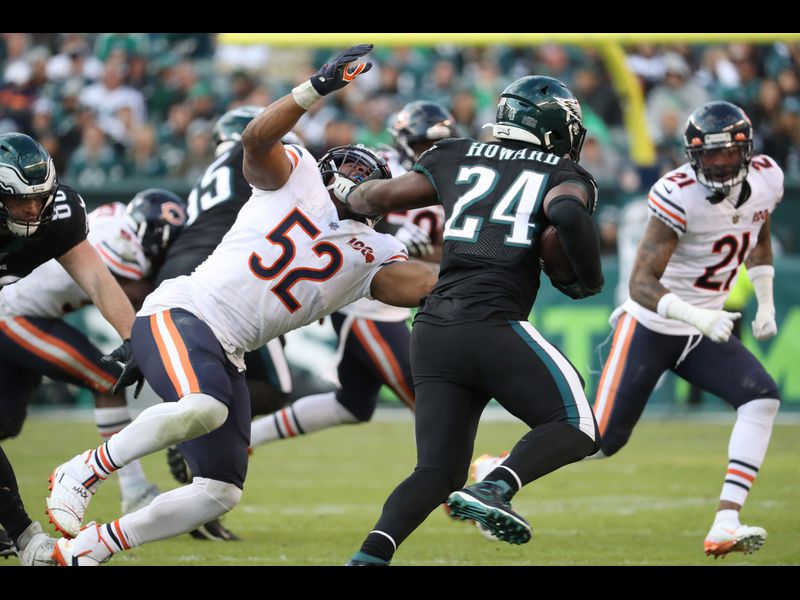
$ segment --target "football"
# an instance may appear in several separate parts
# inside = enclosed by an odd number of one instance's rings
[[[549,224],[542,232],[539,239],[540,266],[543,272],[547,275],[554,281],[560,284],[570,284],[578,279],[569,260],[561,244],[556,228]]]

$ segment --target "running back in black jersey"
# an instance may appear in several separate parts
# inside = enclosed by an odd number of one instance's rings
[[[595,206],[597,187],[592,176],[572,160],[539,151],[529,144],[511,141],[485,143],[463,138],[441,141],[421,156],[414,170],[425,174],[435,187],[446,214],[443,251],[439,281],[417,316],[418,320],[433,323],[466,323],[492,318],[527,320],[538,291],[540,270],[537,243],[539,233],[549,223],[542,207],[545,194],[556,185],[572,180],[580,182],[592,192],[590,211]]]
[[[243,173],[243,149],[241,143],[236,143],[213,162],[205,171],[190,194],[188,200],[188,220],[186,226],[177,240],[170,246],[164,263],[156,276],[156,285],[167,279],[189,274],[210,255],[236,220],[239,210],[250,198],[252,190]]]
[[[88,224],[84,201],[78,193],[68,186],[60,185],[54,199],[54,210],[52,220],[41,229],[35,236],[27,238],[15,236],[4,231],[0,235],[0,287],[14,282],[28,275],[36,268],[53,258],[60,257],[86,238],[88,233]]]

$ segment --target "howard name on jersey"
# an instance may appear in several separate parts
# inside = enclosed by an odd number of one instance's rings
[[[340,221],[313,158],[308,151],[296,146],[287,146],[287,153],[294,167],[286,184],[278,190],[267,191],[254,188],[251,198],[241,209],[235,223],[209,258],[190,275],[167,280],[147,298],[138,314],[142,316],[177,307],[189,311],[208,324],[234,363],[243,369],[242,355],[263,345],[270,340],[313,321],[369,294],[371,281],[380,266],[394,261],[408,259],[405,247],[394,237],[378,233],[361,223],[349,219]]]
[[[733,189],[727,198],[713,205],[707,198],[711,191],[697,182],[695,172],[688,163],[662,177],[649,191],[648,204],[650,215],[661,220],[678,235],[679,241],[660,280],[665,287],[683,300],[697,307],[720,310],[735,283],[740,265],[746,260],[757,241],[760,229],[783,197],[783,172],[773,159],[765,155],[757,155],[752,159],[745,182]],[[657,332],[676,335],[691,335],[699,333],[696,329],[682,322],[664,318],[629,299],[622,306],[641,323]],[[750,187],[750,196],[739,206],[735,207],[742,184]]]
[[[60,185],[54,199],[54,210],[51,222],[47,224],[42,232],[31,238],[11,237],[0,242],[0,287],[15,282],[31,273],[36,268],[53,258],[60,257],[87,237],[88,230],[87,219],[84,201],[78,193],[68,186]]]
[[[67,313],[91,303],[89,297],[72,278],[56,259],[51,259],[19,282],[0,291],[0,316],[24,315],[30,317],[61,318]],[[149,275],[150,266],[139,241],[126,221],[126,206],[118,202],[99,206],[88,215],[89,234],[88,239],[111,272],[118,277],[139,280]]]
[[[444,208],[438,204],[433,206],[388,213],[383,217],[385,221],[392,224],[401,226],[409,221],[425,230],[434,245],[441,243],[445,217]],[[343,308],[338,312],[358,318],[364,318],[384,322],[396,322],[408,319],[411,315],[410,309],[388,305],[379,301],[363,298]],[[388,164],[393,177],[397,177],[407,172],[405,168],[401,165],[397,151],[391,148],[382,148],[378,153]]]

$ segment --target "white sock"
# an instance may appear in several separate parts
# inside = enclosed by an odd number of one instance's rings
[[[95,408],[95,419],[99,434],[105,440],[118,433],[131,423],[130,414],[127,406],[105,408]],[[149,483],[142,468],[140,461],[134,460],[123,468],[117,471],[119,479],[120,490],[123,498],[135,493],[144,485]]]
[[[195,477],[191,484],[164,493],[155,498],[148,506],[118,519],[119,525],[129,546],[134,547],[145,543],[168,538],[191,531],[201,525],[219,517],[233,509],[240,500],[242,491],[232,484],[206,478]]]
[[[732,509],[722,509],[724,510],[719,510],[716,514],[714,522],[715,525],[722,522],[735,522],[737,528],[740,524],[739,517],[739,511]]]
[[[228,413],[227,405],[206,394],[189,394],[177,402],[166,402],[146,408],[132,423],[110,439],[106,444],[111,460],[119,469],[134,460],[182,441],[195,438],[212,431],[224,423]]]
[[[780,403],[777,399],[758,399],[747,402],[737,409],[737,419],[731,434],[728,451],[729,461],[725,479],[720,497],[721,501],[733,502],[743,506],[765,456],[771,435],[773,423]]]
[[[299,399],[289,406],[267,416],[256,420],[251,425],[251,447],[255,447],[275,440],[309,433],[337,425],[349,423],[357,423],[358,419],[337,401],[335,391],[308,396]]]

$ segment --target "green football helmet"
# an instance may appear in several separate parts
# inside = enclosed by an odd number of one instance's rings
[[[218,145],[224,142],[237,142],[241,141],[241,134],[249,123],[265,109],[265,107],[253,105],[245,105],[230,110],[221,116],[216,123],[213,130],[213,135],[214,143]]]
[[[31,237],[44,225],[52,219],[57,181],[55,168],[52,160],[47,151],[31,137],[20,133],[7,133],[0,135],[0,225],[15,235],[21,237]],[[15,218],[10,214],[8,204],[14,201],[27,201],[33,199],[42,201],[38,216],[33,220]]]
[[[496,123],[492,125],[494,137],[500,139],[511,139],[534,144],[546,152],[562,157],[568,157],[578,163],[586,132],[579,103],[567,86],[557,79],[545,76],[528,76],[519,79],[507,86],[501,95],[497,110]]]

